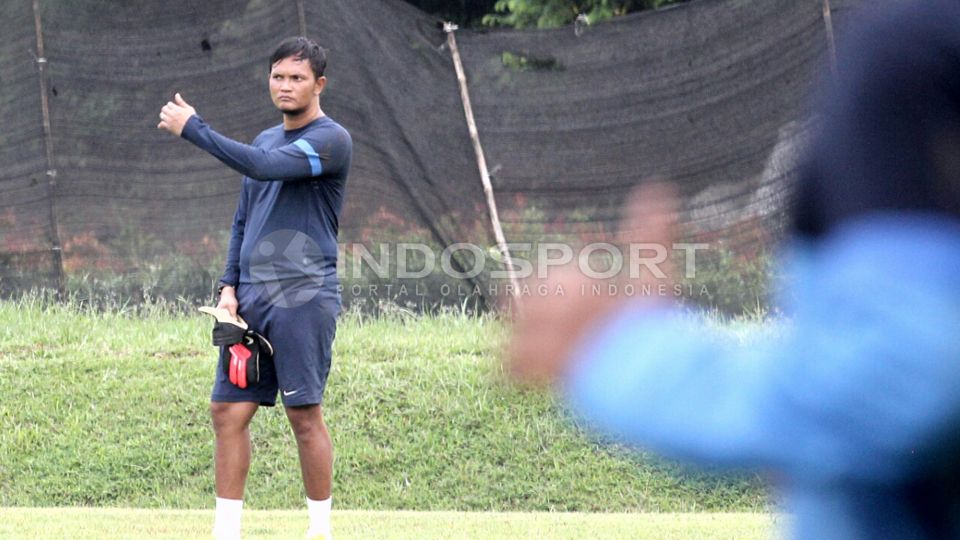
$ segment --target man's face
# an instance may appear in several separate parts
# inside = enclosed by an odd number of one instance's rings
[[[271,69],[269,85],[271,97],[276,107],[286,114],[296,116],[306,111],[321,93],[325,83],[325,77],[315,78],[309,62],[295,57],[287,57],[274,64]]]

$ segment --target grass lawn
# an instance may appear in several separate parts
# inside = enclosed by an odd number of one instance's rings
[[[340,322],[325,407],[335,446],[335,496],[340,509],[495,512],[767,512],[767,491],[759,477],[691,469],[649,454],[599,442],[574,423],[553,396],[516,388],[504,382],[498,354],[505,330],[496,318],[458,315],[370,317],[348,312]],[[188,510],[210,508],[213,502],[213,437],[207,410],[216,354],[209,342],[210,320],[199,314],[121,310],[106,312],[28,301],[0,303],[0,379],[9,398],[0,401],[0,507],[120,507]],[[281,409],[259,411],[251,428],[255,451],[245,498],[249,507],[261,510],[295,509],[304,503],[294,440]]]
[[[428,512],[390,511],[335,511],[333,524],[337,540],[380,540],[469,539],[498,540],[539,539],[562,540],[711,539],[749,540],[774,538],[780,518],[776,515],[752,513],[636,513],[632,514]],[[171,540],[208,539],[213,512],[197,510],[154,510],[110,508],[13,508],[0,508],[0,538],[12,540],[67,538],[74,540],[122,540],[145,538],[152,540]],[[247,510],[244,514],[245,540],[285,540],[301,538],[306,526],[305,511],[275,510]]]
[[[338,540],[361,539],[757,539],[774,537],[780,517],[770,512],[766,487],[756,475],[691,469],[653,455],[598,440],[573,422],[554,396],[515,388],[504,381],[498,356],[505,328],[496,318],[458,315],[369,317],[349,312],[340,321],[325,409],[336,447],[334,528]],[[0,539],[209,539],[213,499],[213,439],[207,412],[215,355],[209,341],[210,320],[190,312],[127,310],[98,312],[75,306],[46,305],[30,299],[18,302],[0,301],[0,377],[10,398],[0,401]],[[307,525],[303,502],[295,444],[281,409],[260,410],[252,427],[254,457],[246,492],[245,539],[298,539]],[[723,331],[739,340],[757,331],[754,326],[731,326]]]

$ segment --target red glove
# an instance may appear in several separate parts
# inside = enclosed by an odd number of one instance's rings
[[[258,359],[253,357],[253,353],[242,343],[237,343],[229,347],[230,360],[229,361],[228,374],[230,382],[236,385],[240,388],[246,388],[248,385],[248,368],[255,367],[254,373],[251,382],[256,383],[259,376]],[[253,362],[249,361],[253,358]]]
[[[223,355],[223,368],[231,383],[241,388],[246,388],[259,382],[260,376],[260,360],[272,361],[273,351],[272,344],[264,337],[255,331],[247,330],[240,342],[227,346],[227,355]]]

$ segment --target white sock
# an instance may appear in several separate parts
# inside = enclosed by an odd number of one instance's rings
[[[218,540],[239,540],[241,527],[241,517],[243,505],[243,500],[228,499],[217,497],[216,502],[215,521],[213,531],[214,536]]]
[[[324,534],[329,535],[330,531],[330,518],[332,503],[332,498],[320,501],[318,501],[307,498],[307,504],[310,523],[308,530],[310,534]]]

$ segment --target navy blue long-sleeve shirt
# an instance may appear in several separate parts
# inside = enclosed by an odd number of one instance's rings
[[[199,116],[193,115],[186,124],[181,136],[214,156],[228,166],[244,175],[242,189],[232,228],[225,271],[220,281],[225,284],[280,282],[307,279],[328,289],[336,289],[337,236],[345,186],[352,156],[352,140],[346,129],[325,115],[298,129],[285,130],[281,124],[265,130],[249,145],[237,142],[214,131]]]

